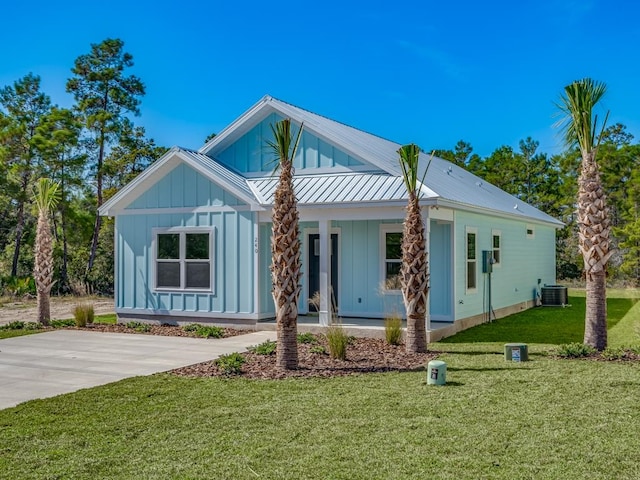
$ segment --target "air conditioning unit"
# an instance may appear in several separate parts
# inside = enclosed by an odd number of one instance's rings
[[[546,285],[541,288],[542,306],[563,306],[568,305],[568,291],[567,287],[560,285]]]

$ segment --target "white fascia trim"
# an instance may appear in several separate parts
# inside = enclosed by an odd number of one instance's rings
[[[151,185],[155,183],[155,178],[165,176],[178,165],[177,160],[178,147],[173,147],[168,151],[159,159],[141,173],[135,179],[125,186],[110,199],[101,206],[98,210],[99,215],[104,216],[113,216],[115,210],[118,210],[122,203],[129,203],[142,194],[148,188],[142,188],[142,192],[133,197],[133,193],[140,187],[148,183]]]
[[[267,115],[262,114],[263,109],[267,114],[275,112],[280,114],[286,118],[290,118],[299,124],[304,124],[304,130],[308,131],[328,143],[342,150],[350,156],[365,164],[364,166],[372,166],[381,171],[395,175],[398,172],[390,172],[367,158],[369,156],[364,152],[359,152],[354,149],[344,145],[335,139],[328,136],[309,120],[305,121],[299,116],[295,110],[297,107],[290,106],[279,101],[268,95],[265,96],[239,117],[209,142],[197,151],[205,155],[216,147],[226,147],[228,142],[237,135],[239,136],[249,131],[245,126],[249,123],[254,126],[254,122],[250,122],[255,116],[257,120],[255,124]]]
[[[123,211],[125,206],[131,203],[172,170],[178,166],[181,161],[188,165],[206,178],[246,203],[252,211],[258,211],[263,208],[256,202],[256,198],[251,198],[244,192],[238,189],[233,185],[216,176],[207,168],[194,160],[178,148],[174,147],[169,152],[122,189],[99,209],[100,216],[112,216]]]
[[[256,199],[250,197],[244,192],[235,187],[235,186],[212,174],[210,170],[198,162],[195,161],[181,151],[176,152],[180,158],[188,165],[210,180],[211,181],[232,194],[249,205],[256,204]]]
[[[111,211],[115,215],[128,215],[171,214],[209,213],[228,212],[234,212],[253,211],[252,207],[244,204],[239,206],[214,206],[192,207],[169,208],[137,209],[125,209]]]
[[[209,312],[191,311],[171,310],[157,309],[125,308],[121,307],[115,309],[116,314],[156,315],[163,316],[177,316],[199,318],[239,319],[258,320],[261,314],[240,312],[236,313],[220,312]]]
[[[516,219],[523,222],[540,224],[541,225],[552,226],[557,229],[563,228],[565,224],[558,220],[548,221],[525,215],[517,215],[498,210],[466,204],[459,202],[438,198],[434,203],[439,206],[450,208],[456,210],[464,211],[503,218]]]
[[[227,138],[242,127],[249,119],[253,117],[268,104],[272,97],[268,95],[265,95],[257,102],[242,114],[226,127],[217,135],[198,150],[199,153],[206,154],[220,144],[223,144]]]

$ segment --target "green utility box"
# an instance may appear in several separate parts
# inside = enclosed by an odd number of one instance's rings
[[[433,360],[428,363],[427,368],[427,385],[445,385],[446,381],[446,363],[442,361],[438,360]]]
[[[506,361],[517,362],[521,362],[528,361],[528,345],[523,343],[509,343],[504,345],[504,353]]]

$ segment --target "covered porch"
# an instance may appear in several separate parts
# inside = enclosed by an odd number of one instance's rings
[[[340,324],[347,334],[355,337],[376,338],[385,339],[385,333],[384,320],[377,318],[359,318],[350,317],[346,318],[336,318],[334,324]],[[427,330],[427,343],[433,343],[456,333],[458,331],[454,327],[455,323],[449,322],[431,321],[430,326]],[[299,333],[309,332],[323,335],[330,326],[319,324],[319,315],[299,315],[297,325]],[[276,331],[276,326],[275,319],[256,322],[256,330],[261,331]],[[403,331],[406,330],[406,323],[403,319]]]

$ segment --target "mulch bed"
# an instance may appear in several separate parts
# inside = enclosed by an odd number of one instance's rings
[[[173,325],[151,325],[151,329],[145,333],[126,326],[126,324],[93,324],[84,328],[72,327],[67,327],[80,330],[114,333],[119,333],[142,334],[153,335],[172,336],[185,337],[202,338],[194,332],[189,332],[182,329],[182,327]],[[223,328],[223,338],[252,333],[252,330],[243,330],[228,328]]]
[[[258,355],[250,352],[242,354],[245,359],[240,376],[244,378],[261,379],[281,379],[293,377],[328,377],[343,376],[377,372],[400,372],[424,370],[428,362],[438,356],[438,352],[431,352],[420,354],[410,354],[406,352],[404,345],[393,346],[380,339],[360,338],[352,339],[347,348],[346,360],[340,360],[331,358],[325,335],[316,335],[317,343],[313,344],[298,343],[298,359],[299,367],[295,370],[284,370],[276,367],[276,354],[266,355]],[[213,377],[225,376],[214,362],[206,362],[172,370],[173,374],[184,376]],[[319,346],[324,347],[326,353],[316,353]]]

